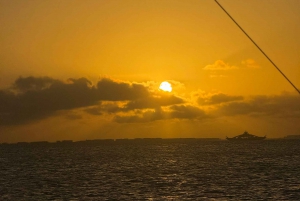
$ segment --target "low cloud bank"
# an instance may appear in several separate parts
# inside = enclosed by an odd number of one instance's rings
[[[162,106],[175,104],[185,102],[180,98],[171,95],[167,96],[155,97],[145,84],[117,81],[107,78],[103,78],[93,85],[91,81],[86,78],[81,78],[77,79],[71,78],[66,81],[55,79],[48,77],[19,77],[13,84],[11,88],[4,90],[0,90],[0,125],[17,125],[45,118],[54,115],[57,111],[68,110],[85,107],[93,107],[86,109],[86,112],[96,115],[100,115],[104,112],[113,112],[145,108],[152,108]],[[106,107],[102,112],[98,108],[102,109],[101,104],[102,101],[111,101],[112,103],[120,101],[127,101],[127,105],[123,108],[121,108],[115,104],[110,104],[114,107]]]
[[[120,123],[142,123],[160,120],[173,119],[182,119],[197,120],[216,117],[244,115],[252,117],[257,117],[270,116],[278,118],[300,118],[300,96],[289,93],[283,93],[279,95],[267,96],[258,96],[246,97],[221,93],[210,94],[205,92],[197,93],[191,100],[177,96],[171,93],[166,93],[155,90],[145,83],[139,83],[120,81],[107,78],[100,79],[95,85],[86,78],[81,78],[77,79],[71,78],[65,81],[60,80],[47,77],[20,77],[7,89],[0,90],[0,126],[25,124],[31,122],[40,120],[55,115],[59,115],[64,114],[60,111],[68,111],[79,109],[87,114],[97,116],[107,114],[112,115],[113,121]],[[70,120],[82,117],[77,114],[67,116]]]

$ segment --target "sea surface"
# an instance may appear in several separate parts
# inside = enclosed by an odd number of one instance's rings
[[[154,141],[133,140],[124,142],[90,143],[64,143],[30,144],[0,145],[0,200],[119,200],[300,200],[300,140],[268,140],[253,142],[231,142],[223,140],[160,140]]]

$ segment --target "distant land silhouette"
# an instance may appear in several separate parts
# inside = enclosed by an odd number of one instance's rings
[[[2,143],[2,145],[29,145],[37,145],[58,144],[73,144],[71,143],[78,144],[107,144],[134,143],[138,142],[139,143],[145,143],[166,142],[188,142],[206,140],[204,141],[212,140],[210,141],[222,140],[219,138],[132,138],[134,139],[128,138],[123,138],[119,139],[104,139],[84,140],[81,141],[65,140],[53,142],[43,141],[26,142],[6,143]]]
[[[143,144],[156,143],[167,142],[165,143],[172,142],[187,142],[208,141],[215,141],[224,140],[226,139],[216,138],[121,138],[119,139],[101,139],[85,140],[79,141],[67,140],[63,140],[54,142],[44,141],[23,142],[9,143],[0,143],[0,145],[38,145],[63,144],[130,144],[139,143]],[[295,140],[300,139],[300,135],[288,135],[282,138],[269,138],[268,140],[280,139],[289,140]]]

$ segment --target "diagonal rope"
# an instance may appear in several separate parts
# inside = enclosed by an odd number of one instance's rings
[[[251,41],[261,52],[273,65],[281,74],[295,89],[300,95],[300,90],[293,84],[281,70],[277,66],[267,55],[254,41],[244,30],[233,18],[225,9],[217,0],[216,0],[215,1],[219,6],[230,18],[240,29]]]

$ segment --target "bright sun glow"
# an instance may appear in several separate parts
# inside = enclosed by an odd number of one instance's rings
[[[171,92],[172,91],[172,87],[170,83],[166,81],[165,81],[161,83],[159,89],[162,89],[160,90]]]

